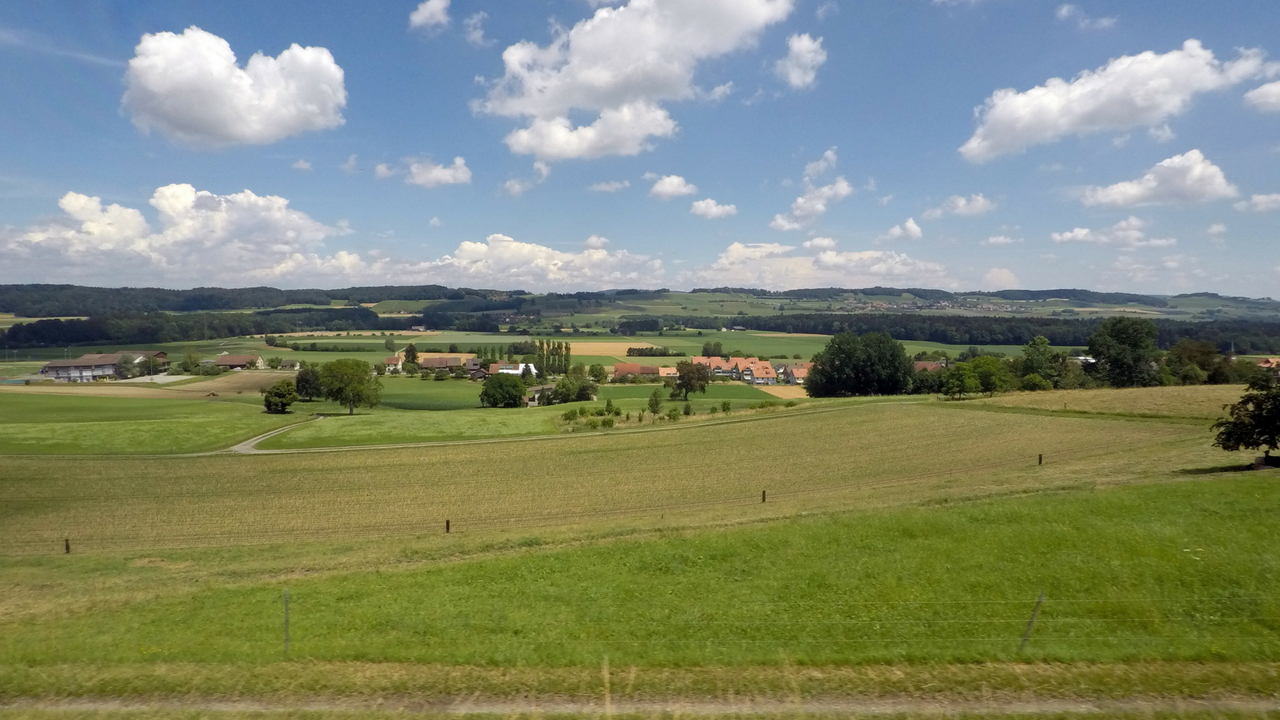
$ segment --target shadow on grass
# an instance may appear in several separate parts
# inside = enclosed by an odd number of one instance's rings
[[[1245,472],[1252,470],[1252,465],[1232,465],[1196,468],[1189,468],[1174,471],[1175,474],[1189,476],[1209,475],[1223,473]]]

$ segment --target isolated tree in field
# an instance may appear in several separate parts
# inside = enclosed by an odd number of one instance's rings
[[[298,396],[294,380],[283,379],[262,390],[266,412],[274,414],[283,414],[288,412],[289,406],[298,400]]]
[[[390,338],[385,340],[384,345],[385,349],[390,352],[395,352],[396,346],[394,340]]]
[[[486,379],[479,399],[483,405],[496,408],[511,408],[520,407],[524,402],[525,385],[516,375],[499,373],[491,375]]]
[[[1280,448],[1280,373],[1268,371],[1256,374],[1249,382],[1247,391],[1238,403],[1228,406],[1228,416],[1217,421],[1212,427],[1218,434],[1213,444],[1228,451],[1237,451],[1243,449],[1262,449],[1266,457],[1270,458],[1270,452]]]
[[[300,369],[295,376],[296,389],[299,396],[304,400],[309,401],[324,394],[320,382],[319,371],[314,367],[307,366]]]
[[[672,394],[672,399],[680,398],[686,400],[691,392],[697,392],[705,394],[708,385],[711,381],[711,369],[705,365],[697,364],[687,361],[677,363],[677,375]]]
[[[605,383],[608,378],[607,370],[605,368],[602,364],[592,364],[588,370],[588,375],[595,383]]]
[[[407,364],[419,364],[418,350],[414,344],[411,343],[404,348],[404,362]]]
[[[655,417],[660,413],[662,404],[661,390],[656,388],[655,389],[648,399],[647,408]]]
[[[1160,374],[1156,367],[1158,352],[1156,347],[1157,329],[1154,323],[1144,319],[1121,317],[1112,317],[1103,322],[1099,330],[1090,336],[1088,345],[1089,353],[1097,362],[1099,371],[1109,384],[1116,387],[1153,386],[1161,384]]]
[[[350,358],[328,362],[322,365],[319,372],[320,382],[324,397],[347,408],[350,414],[354,414],[354,409],[359,406],[374,407],[379,404],[382,384],[373,374],[372,366],[364,361]]]
[[[130,356],[123,356],[117,362],[115,366],[115,373],[118,378],[122,379],[126,379],[134,377],[138,374],[136,360]]]
[[[913,371],[913,366],[902,345],[883,333],[869,333],[860,337],[852,333],[845,332],[835,335],[823,350],[814,356],[814,363],[805,386],[808,394],[813,397],[835,397],[902,394],[909,391]]]

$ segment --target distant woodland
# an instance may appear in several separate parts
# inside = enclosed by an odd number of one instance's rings
[[[509,332],[530,332],[519,325],[535,325],[541,312],[588,302],[626,308],[625,303],[664,297],[667,290],[618,290],[603,292],[553,293],[532,297],[521,291],[480,290],[432,285],[345,288],[334,290],[284,290],[269,288],[167,290],[154,288],[95,288],[66,285],[0,285],[0,311],[38,320],[20,321],[0,334],[0,340],[8,349],[83,345],[138,345],[317,330],[342,331],[405,330],[414,325],[471,332],[497,332],[506,324]],[[1099,318],[962,316],[894,312],[876,313],[825,312],[805,314],[710,316],[627,314],[614,323],[611,331],[618,334],[655,333],[667,328],[716,329],[731,325],[753,330],[829,334],[883,332],[901,341],[928,341],[956,345],[1021,345],[1040,335],[1056,346],[1083,347],[1101,322]],[[1191,321],[1158,319],[1158,346],[1166,349],[1183,339],[1211,342],[1223,352],[1246,354],[1280,354],[1280,320],[1230,319]],[[913,296],[932,303],[961,296],[943,290],[878,288],[855,289],[827,288],[774,292],[743,288],[700,289],[706,292],[750,293],[761,298],[832,299],[852,293],[874,296]],[[1062,298],[1081,302],[1165,306],[1167,300],[1150,296],[1080,290],[1010,291],[982,294],[1014,301]],[[422,316],[383,317],[359,304],[388,300],[433,301]],[[85,319],[60,319],[56,316],[81,316]],[[323,307],[286,307],[292,305],[318,305]]]

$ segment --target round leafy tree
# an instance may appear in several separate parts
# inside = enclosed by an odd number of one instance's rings
[[[287,413],[290,406],[299,399],[294,380],[289,379],[283,379],[262,390],[266,412],[274,414],[282,414]]]
[[[823,350],[816,355],[805,386],[811,397],[832,397],[903,394],[909,391],[914,368],[902,345],[883,333],[870,333],[860,336],[846,332],[834,336]]]
[[[482,404],[486,406],[498,408],[512,408],[519,407],[524,404],[525,385],[517,375],[497,373],[489,376],[485,382],[480,397]]]
[[[1280,447],[1280,373],[1271,371],[1258,373],[1249,381],[1248,389],[1239,402],[1228,406],[1228,416],[1220,419],[1212,427],[1218,433],[1214,445],[1229,451],[1237,451],[1242,449],[1263,450],[1266,457],[1270,458],[1270,452]]]

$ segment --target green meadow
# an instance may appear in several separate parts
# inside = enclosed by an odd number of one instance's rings
[[[186,453],[217,450],[300,420],[296,415],[267,415],[259,403],[255,406],[230,402],[211,402],[203,400],[150,399],[0,392],[0,454],[157,454]]]

